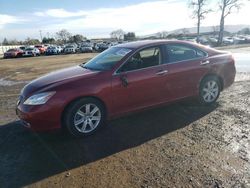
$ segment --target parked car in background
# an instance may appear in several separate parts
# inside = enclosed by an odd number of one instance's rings
[[[49,74],[31,82],[22,89],[17,105],[16,111],[24,126],[28,127],[36,131],[42,131],[63,128],[71,134],[75,136],[86,136],[94,133],[101,127],[105,125],[106,120],[121,116],[126,114],[191,97],[195,97],[204,105],[209,105],[214,103],[218,98],[221,91],[228,87],[234,82],[235,74],[235,63],[231,53],[220,51],[197,44],[185,41],[163,40],[147,41],[145,40],[118,45],[103,52],[86,63]]]
[[[61,53],[61,50],[56,46],[49,46],[46,51],[45,54],[46,55],[57,55]]]
[[[4,53],[4,58],[11,58],[22,57],[23,53],[24,53],[23,50],[16,48],[12,49],[10,49]]]
[[[62,53],[63,48],[60,46],[56,46],[57,50],[59,54]]]
[[[44,54],[47,48],[43,45],[35,45],[34,47],[38,49],[39,49],[40,53],[40,54]]]
[[[242,44],[246,43],[246,39],[244,37],[240,36],[236,36],[232,39],[234,40],[234,44]]]
[[[91,43],[83,43],[80,48],[80,52],[84,53],[89,52],[93,52],[93,44]]]
[[[234,38],[232,37],[224,37],[222,41],[224,45],[233,45],[234,43]]]
[[[64,50],[63,50],[65,54],[76,53],[77,49],[76,51],[76,46],[74,45],[69,45],[65,46]]]
[[[102,52],[111,47],[111,44],[109,43],[102,42],[104,43],[99,43],[97,44],[98,46],[97,50],[98,48],[98,52]]]
[[[24,57],[33,56],[33,57],[36,56],[40,56],[40,52],[39,49],[32,47],[27,47],[24,52],[23,55]]]
[[[20,46],[19,49],[21,49],[23,51],[27,48],[24,46]]]

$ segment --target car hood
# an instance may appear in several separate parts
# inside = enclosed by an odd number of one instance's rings
[[[80,66],[76,66],[68,68],[53,72],[34,80],[27,85],[25,87],[23,90],[23,94],[21,95],[26,96],[30,95],[33,93],[47,88],[53,85],[58,85],[56,84],[64,83],[75,80],[81,78],[89,78],[93,76],[99,72],[97,71],[92,71],[84,68]]]

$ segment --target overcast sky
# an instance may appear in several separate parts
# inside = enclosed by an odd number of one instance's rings
[[[23,1],[17,0],[1,0],[0,7],[0,41],[5,37],[9,39],[24,39],[28,37],[40,38],[39,30],[41,30],[43,36],[52,36],[57,30],[66,29],[73,33],[79,33],[89,38],[104,37],[109,37],[109,33],[114,30],[122,28],[125,31],[132,31],[139,35],[145,35],[161,31],[168,31],[181,28],[194,27],[196,23],[191,17],[191,11],[187,5],[188,0],[158,0],[154,1],[140,0],[102,0],[94,1],[72,0],[27,0]],[[226,20],[226,25],[246,24],[250,24],[250,2],[246,2],[240,11],[230,15]],[[216,0],[211,0],[210,8],[214,10],[202,23],[203,26],[213,26],[219,24],[219,16],[216,12],[218,5]]]

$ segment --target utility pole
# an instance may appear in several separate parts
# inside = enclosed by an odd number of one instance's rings
[[[41,41],[41,43],[43,38],[42,35],[42,30],[39,30]]]

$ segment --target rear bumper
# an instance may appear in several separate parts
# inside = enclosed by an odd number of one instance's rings
[[[227,88],[233,84],[235,80],[236,72],[236,70],[234,66],[232,67],[234,68],[232,68],[225,73],[224,76],[224,85],[223,89]]]

